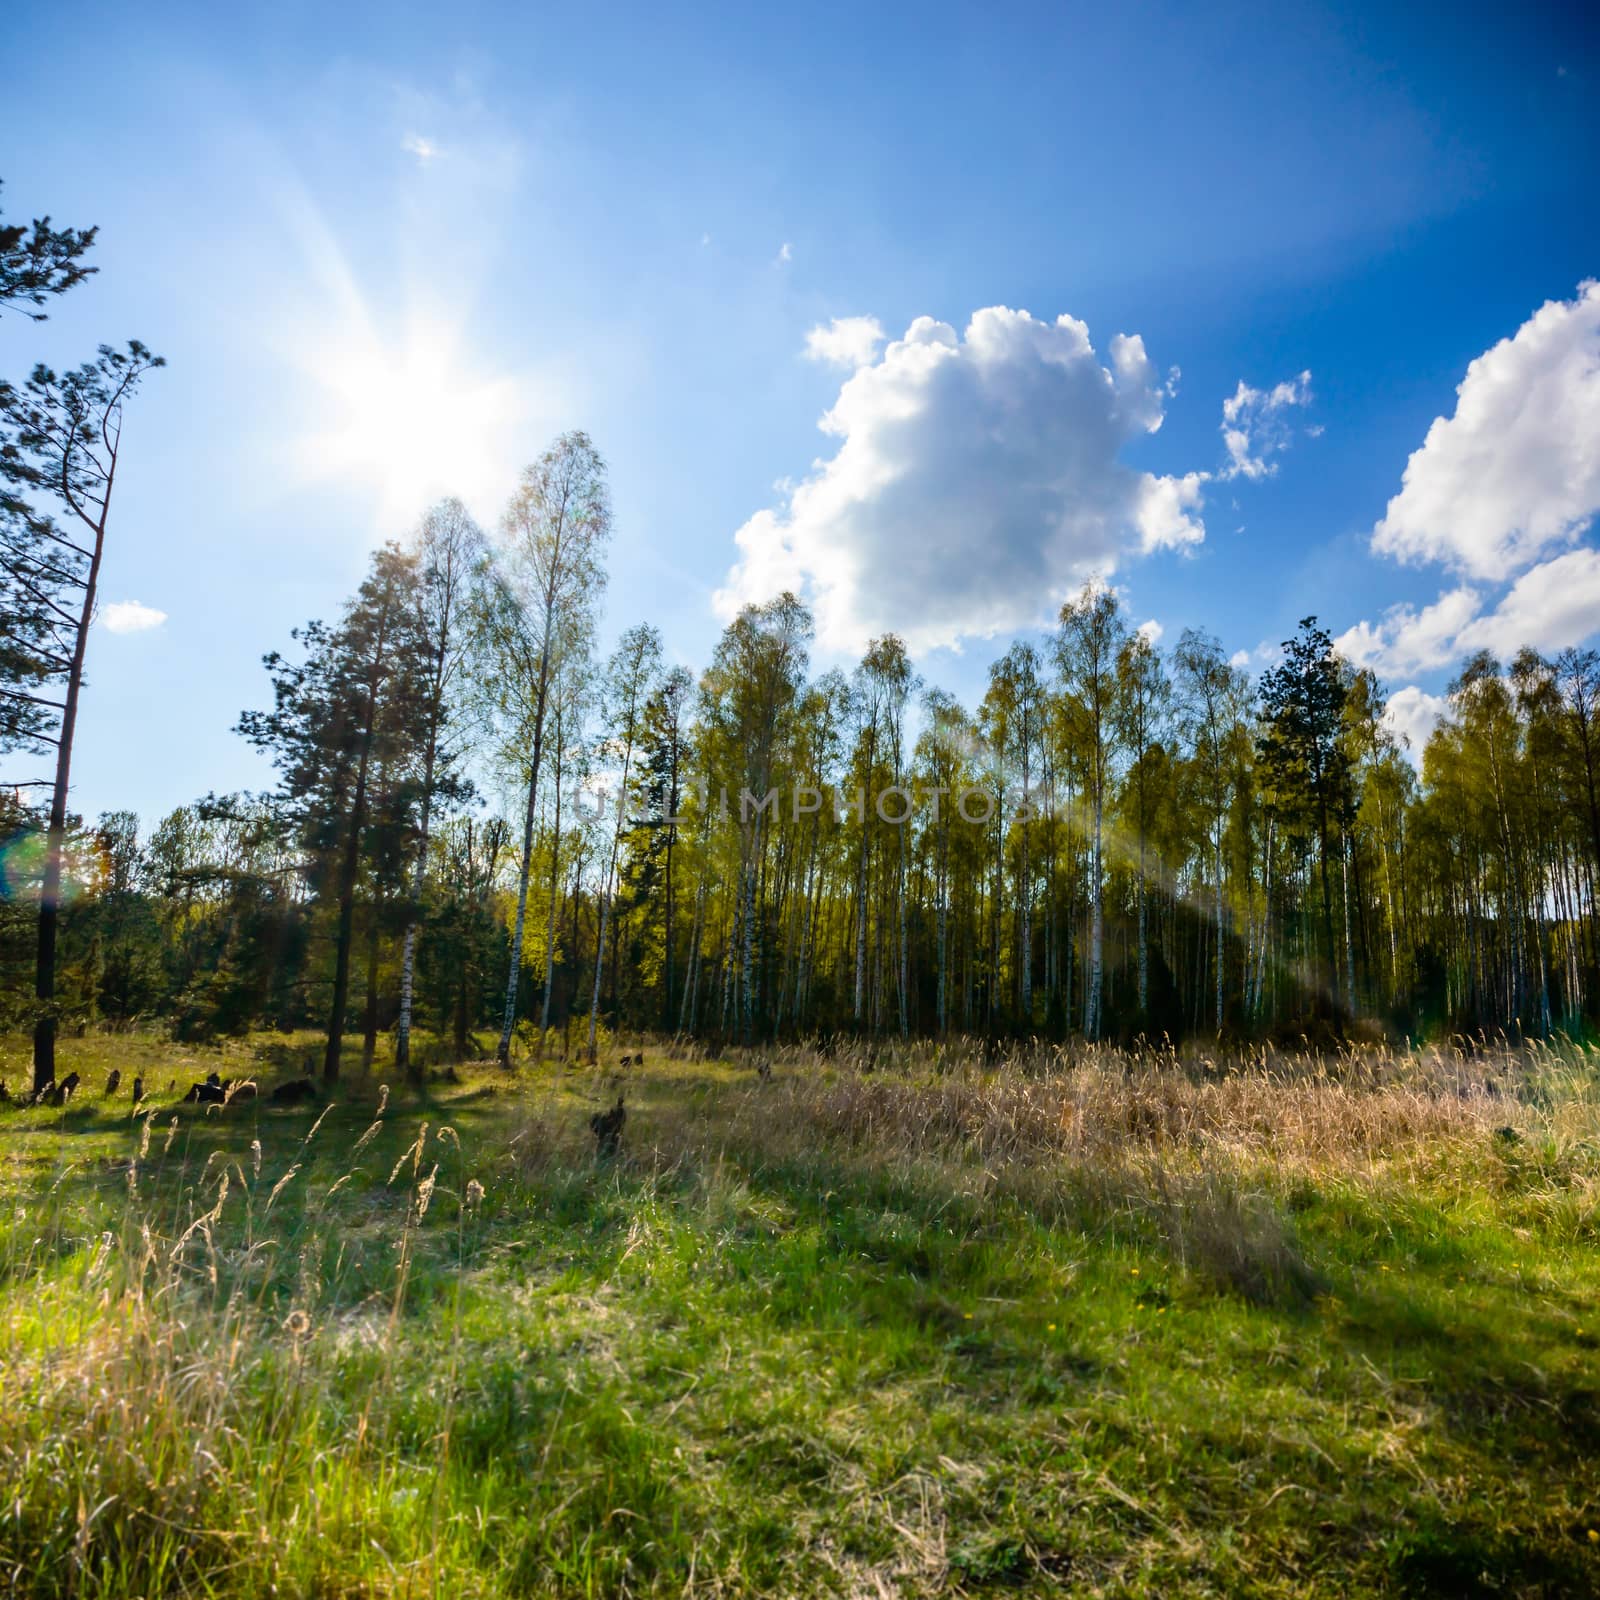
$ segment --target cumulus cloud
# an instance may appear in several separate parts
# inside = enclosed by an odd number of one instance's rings
[[[1600,630],[1600,551],[1583,547],[1537,565],[1525,572],[1493,608],[1485,612],[1482,592],[1469,586],[1456,587],[1419,612],[1406,604],[1390,608],[1378,625],[1360,622],[1334,641],[1341,653],[1359,665],[1397,674],[1443,667],[1479,649],[1507,658],[1526,645],[1548,653],[1579,643]]]
[[[408,133],[402,141],[402,148],[408,153],[415,156],[424,165],[438,155],[438,147],[430,140],[415,133]]]
[[[1391,606],[1378,624],[1361,621],[1334,640],[1337,651],[1353,663],[1385,673],[1403,673],[1428,670],[1449,664],[1460,652],[1458,639],[1464,627],[1481,611],[1481,595],[1468,586],[1446,592],[1420,611],[1407,604]]]
[[[1458,389],[1454,416],[1437,417],[1404,471],[1402,486],[1373,532],[1372,549],[1407,562],[1439,561],[1477,579],[1504,580],[1551,549],[1572,542],[1600,511],[1600,282],[1583,283],[1575,300],[1547,302],[1515,333],[1472,361]]]
[[[781,245],[776,258],[776,263],[781,265],[790,263],[793,258],[791,242],[785,241]]]
[[[1137,633],[1144,638],[1149,645],[1155,646],[1162,637],[1165,631],[1163,626],[1157,619],[1150,619],[1139,625]]]
[[[1456,642],[1462,651],[1485,649],[1506,657],[1525,645],[1550,653],[1581,642],[1600,629],[1600,550],[1586,548],[1572,551],[1531,568],[1518,579],[1492,612],[1476,619],[1464,627]]]
[[[1161,427],[1164,386],[1137,335],[1112,338],[1103,364],[1083,323],[1065,314],[1052,323],[999,305],[975,312],[964,332],[925,316],[850,376],[819,425],[839,446],[776,506],[756,513],[735,535],[740,557],[715,601],[722,615],[788,587],[807,594],[816,607],[820,643],[853,650],[874,633],[897,629],[917,651],[1046,621],[1062,596],[1091,576],[1108,574],[1134,554],[1200,542],[1203,474],[1161,478],[1122,461],[1124,447]]]
[[[134,600],[107,603],[100,611],[100,619],[108,631],[117,634],[141,632],[160,627],[167,619],[167,613]]]
[[[1224,401],[1221,431],[1229,460],[1219,476],[1225,479],[1243,477],[1253,480],[1273,475],[1278,464],[1269,458],[1287,449],[1292,437],[1292,426],[1287,413],[1296,408],[1303,408],[1311,404],[1310,371],[1303,371],[1296,377],[1279,383],[1267,390],[1253,388],[1241,379],[1234,394]]]
[[[1402,746],[1419,762],[1428,738],[1437,724],[1448,712],[1448,700],[1444,697],[1428,693],[1415,686],[1407,686],[1389,696],[1383,717],[1384,724]]]
[[[886,336],[877,318],[869,316],[852,316],[832,319],[830,323],[813,327],[806,335],[805,355],[808,359],[854,370],[871,363]]]
[[[1143,552],[1200,542],[1204,531],[1198,515],[1203,503],[1203,486],[1210,475],[1193,471],[1180,477],[1142,475],[1134,516]]]

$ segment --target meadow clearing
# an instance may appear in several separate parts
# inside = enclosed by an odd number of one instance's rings
[[[60,1045],[82,1087],[64,1106],[0,1110],[0,1591],[19,1596],[961,1595],[1579,1595],[1600,1590],[1600,1050],[1487,1044],[1313,1053],[1021,1048],[994,1060],[972,1046],[706,1053],[617,1042],[596,1067],[465,1065],[408,1088],[379,1059],[318,1105],[277,1107],[267,1091],[304,1070],[309,1034],[193,1050],[141,1035],[89,1035]],[[263,1093],[218,1108],[180,1102],[207,1072],[256,1079]],[[618,1155],[601,1158],[588,1122],[623,1092],[628,1110]],[[26,1041],[11,1039],[0,1068],[15,1089],[25,1076]]]

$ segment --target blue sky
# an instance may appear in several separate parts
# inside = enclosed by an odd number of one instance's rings
[[[155,627],[109,608],[93,639],[74,788],[84,813],[129,804],[149,817],[204,793],[269,781],[231,725],[269,689],[258,659],[308,617],[334,615],[378,539],[404,534],[428,498],[455,489],[491,527],[520,467],[565,427],[588,429],[610,461],[617,512],[606,634],[648,618],[678,660],[704,664],[728,604],[787,573],[818,599],[826,664],[865,629],[892,625],[919,643],[924,675],[975,701],[989,660],[1093,567],[1110,573],[1136,621],[1206,626],[1251,660],[1313,610],[1379,669],[1419,727],[1463,649],[1520,631],[1553,648],[1599,620],[1600,297],[1579,298],[1600,269],[1600,49],[1581,8],[1013,7],[610,8],[274,5],[270,7],[36,7],[5,30],[0,127],[5,214],[100,224],[99,273],[41,324],[0,323],[0,359],[9,373],[136,335],[167,356],[132,416],[103,595],[166,614]],[[1222,407],[1244,382],[1242,445],[1229,454]]]

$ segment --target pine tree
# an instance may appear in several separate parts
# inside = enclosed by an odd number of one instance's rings
[[[48,314],[39,310],[52,297],[64,293],[97,272],[97,267],[84,265],[82,259],[94,243],[98,229],[55,229],[47,215],[27,225],[0,223],[0,311],[12,311],[34,321],[46,320]]]
[[[1324,943],[1322,956],[1327,992],[1336,1014],[1339,1009],[1339,983],[1333,927],[1333,905],[1329,874],[1330,829],[1350,814],[1350,760],[1339,739],[1348,688],[1329,634],[1310,616],[1300,621],[1298,634],[1283,643],[1283,659],[1264,674],[1260,688],[1263,727],[1257,741],[1257,754],[1273,804],[1292,831],[1314,830],[1318,854]],[[1355,996],[1346,994],[1345,1003],[1352,1004]]]
[[[298,665],[272,653],[264,661],[273,679],[275,702],[271,712],[245,712],[239,729],[252,743],[271,752],[281,775],[280,804],[294,822],[306,855],[307,873],[320,900],[330,905],[335,923],[334,967],[322,1074],[329,1083],[338,1078],[345,1025],[358,888],[364,863],[393,890],[417,827],[421,788],[403,775],[419,766],[419,739],[425,739],[433,653],[418,618],[416,564],[392,545],[376,553],[371,571],[335,629],[314,622],[296,634],[306,653]]]
[[[55,1081],[56,955],[71,768],[90,629],[95,613],[121,451],[125,406],[149,371],[165,364],[135,340],[124,353],[102,345],[96,359],[62,375],[39,364],[22,389],[0,383],[0,562],[7,580],[7,635],[0,663],[9,684],[0,697],[28,709],[0,724],[0,737],[33,748],[52,744],[57,757],[46,826],[46,851],[40,891],[35,981],[34,1078],[37,1089]],[[31,692],[47,683],[61,687],[59,702]],[[66,522],[61,527],[40,506],[53,500]],[[9,596],[21,596],[13,610]]]

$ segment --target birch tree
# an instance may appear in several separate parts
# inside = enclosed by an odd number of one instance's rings
[[[1116,708],[1119,738],[1128,757],[1124,811],[1131,811],[1136,840],[1137,1000],[1140,1022],[1148,1022],[1149,994],[1148,907],[1148,842],[1152,799],[1148,757],[1159,736],[1170,699],[1170,686],[1156,648],[1143,633],[1135,632],[1126,636],[1118,650]]]
[[[1056,641],[1057,664],[1071,702],[1085,760],[1087,797],[1092,814],[1089,882],[1090,946],[1084,1012],[1084,1034],[1092,1040],[1100,1037],[1104,960],[1104,822],[1112,765],[1119,729],[1117,662],[1127,634],[1114,591],[1102,583],[1088,583],[1077,598],[1062,607]]]
[[[970,719],[953,697],[938,689],[926,691],[923,701],[925,727],[918,741],[919,779],[931,802],[928,825],[933,834],[933,886],[935,921],[936,1027],[941,1038],[949,1032],[950,932],[952,885],[951,821],[960,795],[970,776],[971,754],[978,740]]]
[[[563,830],[563,797],[570,792],[574,794],[586,771],[584,718],[588,709],[591,689],[586,660],[563,658],[557,664],[550,705],[552,729],[549,791],[552,798],[553,821],[550,840],[550,865],[545,945],[545,976],[536,1059],[543,1061],[549,1031],[559,949],[558,920],[560,907]]]
[[[497,569],[480,613],[479,634],[488,693],[500,728],[502,752],[522,773],[525,797],[521,833],[521,851],[503,1016],[496,1058],[508,1067],[517,1012],[540,780],[552,677],[560,656],[586,654],[606,576],[602,558],[613,527],[605,464],[586,434],[574,432],[560,436],[526,471],[503,517]]]
[[[458,499],[441,502],[427,514],[419,531],[413,557],[418,570],[414,594],[416,633],[427,653],[427,674],[422,711],[421,741],[420,806],[411,889],[404,920],[400,1006],[396,1027],[395,1064],[397,1071],[413,1072],[410,1048],[412,1024],[417,927],[426,876],[432,819],[443,780],[451,773],[460,745],[451,739],[452,702],[470,643],[469,614],[471,585],[480,574],[485,554],[483,535]]]
[[[863,914],[858,932],[858,989],[864,974],[865,934],[865,840],[874,820],[884,821],[883,796],[875,792],[877,744],[880,733],[886,746],[890,787],[903,789],[907,755],[905,724],[907,704],[921,686],[903,642],[897,635],[889,634],[871,642],[859,670],[868,739],[864,795],[862,877]],[[899,1031],[904,1037],[909,1031],[909,952],[905,879],[910,820],[908,813],[895,826],[896,981]],[[887,805],[889,816],[897,815],[902,797]]]
[[[1233,756],[1249,691],[1246,679],[1227,661],[1215,637],[1193,629],[1185,629],[1174,655],[1184,730],[1193,756],[1201,814],[1213,878],[1215,1027],[1220,1031],[1224,1022],[1227,935],[1223,843],[1236,769]]]
[[[629,814],[629,789],[634,755],[644,726],[644,711],[660,669],[662,645],[658,631],[646,623],[627,630],[609,660],[603,692],[603,704],[608,722],[605,755],[621,762],[608,857],[600,894],[600,917],[586,1047],[591,1060],[595,1059],[601,983],[607,935],[613,913],[614,890],[620,845]]]

